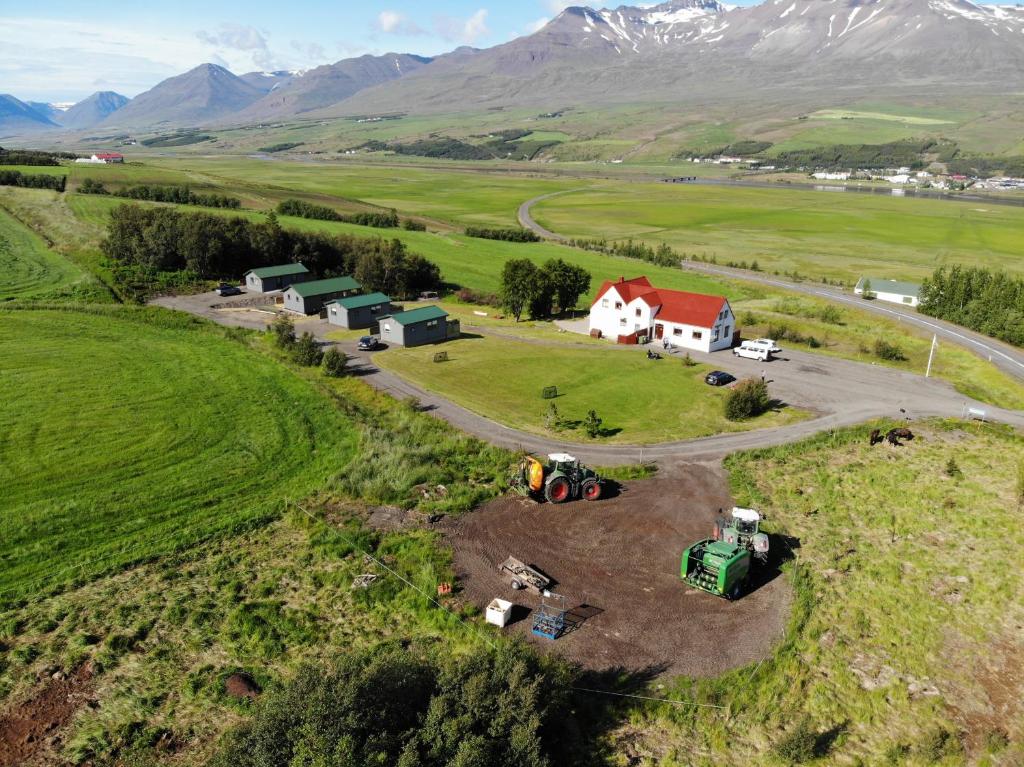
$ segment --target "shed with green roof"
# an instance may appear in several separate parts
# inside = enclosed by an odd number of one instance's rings
[[[919,304],[921,284],[897,280],[864,276],[860,278],[854,290],[855,295],[915,307]]]
[[[285,289],[291,285],[308,281],[312,276],[304,265],[300,263],[289,264],[263,267],[249,270],[244,275],[244,283],[248,291],[262,293]]]
[[[350,329],[374,329],[380,317],[392,314],[395,310],[391,303],[390,297],[379,292],[353,296],[333,300],[326,303],[328,323]]]
[[[430,305],[380,318],[380,336],[382,341],[388,344],[409,347],[441,342],[459,336],[459,320],[448,321],[448,313],[436,306]]]
[[[284,293],[284,304],[286,309],[298,313],[308,315],[320,313],[326,303],[330,301],[359,294],[361,290],[360,284],[353,278],[349,276],[343,276],[291,285]]]

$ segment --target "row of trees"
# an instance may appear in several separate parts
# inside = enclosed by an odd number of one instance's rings
[[[538,242],[541,238],[533,232],[524,228],[490,228],[469,226],[465,230],[465,234],[470,237],[503,241],[524,243],[529,242]]]
[[[342,222],[378,228],[395,228],[399,226],[400,220],[395,210],[383,212],[362,212],[351,214],[341,214],[332,208],[292,198],[280,202],[276,209],[278,214],[300,217],[310,219]]]
[[[677,252],[666,243],[660,243],[658,247],[654,248],[642,242],[634,242],[633,240],[613,242],[609,243],[606,239],[573,239],[568,243],[573,247],[616,256],[635,259],[661,266],[677,267],[685,256]]]
[[[78,156],[72,153],[16,149],[5,149],[0,146],[0,165],[45,166],[60,166],[59,159],[74,159]]]
[[[514,259],[506,262],[502,271],[500,296],[503,308],[518,321],[527,309],[532,319],[543,319],[553,316],[556,306],[561,313],[574,309],[581,296],[589,291],[591,278],[590,273],[581,267],[570,264],[560,259],[550,259],[539,267],[528,259]]]
[[[343,655],[333,668],[304,667],[289,683],[260,702],[254,718],[235,731],[213,763],[214,767],[278,767],[282,765],[394,765],[398,767],[545,767],[569,762],[575,748],[581,750],[580,729],[570,691],[573,681],[570,671],[558,662],[539,658],[519,645],[438,660],[392,645],[371,652]]]
[[[1024,346],[1024,280],[999,271],[978,267],[953,266],[949,268],[941,267],[922,283],[919,311],[924,314],[949,321],[1019,346]]]
[[[36,174],[25,174],[18,171],[8,170],[0,170],[0,186],[9,186],[44,189],[50,189],[60,192],[65,191],[66,177],[62,175]]]
[[[237,279],[246,269],[300,261],[315,274],[322,277],[351,274],[369,291],[381,291],[400,299],[412,298],[422,291],[437,289],[442,281],[437,266],[418,255],[408,253],[402,241],[359,237],[349,235],[302,232],[281,228],[273,214],[264,222],[254,222],[243,218],[216,216],[204,213],[125,204],[112,211],[108,233],[102,245],[103,253],[114,262],[119,279],[141,282],[152,281],[161,273],[187,272],[195,280]]]
[[[110,195],[137,200],[230,209],[240,209],[241,203],[240,199],[225,195],[212,193],[202,194],[193,192],[188,186],[135,185],[110,192],[102,182],[88,177],[79,187],[78,191],[85,194]]]

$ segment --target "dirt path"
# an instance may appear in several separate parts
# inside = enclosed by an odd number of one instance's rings
[[[515,497],[497,499],[475,512],[447,523],[446,538],[453,548],[456,571],[465,596],[482,610],[497,596],[517,604],[512,630],[546,651],[557,652],[593,670],[623,669],[646,674],[709,676],[764,658],[784,632],[792,598],[789,585],[773,566],[760,573],[754,590],[734,603],[687,587],[679,578],[680,554],[690,544],[709,535],[718,508],[732,506],[721,468],[691,464],[679,477],[626,483],[617,496],[591,503],[582,501],[556,506]],[[514,591],[496,569],[510,554],[536,567],[556,581],[552,591],[566,596],[572,630],[555,642],[532,635],[530,613],[541,603],[538,594]]]
[[[35,696],[0,716],[0,767],[11,767],[34,764],[53,764],[55,755],[60,746],[59,730],[69,723],[75,712],[90,700],[92,672],[90,666],[83,666],[75,673],[69,676],[60,675],[46,682]]]

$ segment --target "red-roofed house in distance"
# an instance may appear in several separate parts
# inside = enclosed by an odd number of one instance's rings
[[[605,281],[591,305],[589,325],[591,334],[629,344],[651,341],[662,345],[667,340],[669,346],[708,352],[731,348],[738,337],[737,323],[727,299],[723,297],[656,288],[644,276],[627,280],[621,277],[616,281]]]
[[[124,161],[123,155],[119,153],[98,153],[92,156],[93,158],[104,163],[123,163]]]

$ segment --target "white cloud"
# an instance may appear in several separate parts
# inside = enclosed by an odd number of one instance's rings
[[[479,9],[468,18],[464,19],[443,15],[435,16],[434,23],[435,32],[445,40],[465,44],[473,44],[479,39],[489,34],[489,29],[486,24],[488,12],[486,9]]]
[[[385,10],[380,12],[374,25],[376,31],[389,34],[412,36],[425,34],[425,31],[403,13],[389,10]]]
[[[223,56],[223,49],[228,49],[250,53],[253,62],[261,69],[270,70],[278,68],[279,62],[277,58],[270,50],[265,35],[254,27],[231,23],[225,23],[220,25],[217,32],[213,33],[201,30],[196,33],[196,37],[202,42],[216,49],[215,55]]]
[[[544,4],[550,13],[556,15],[566,8],[574,5],[581,4],[578,2],[565,2],[561,0],[545,0]]]
[[[542,17],[527,24],[525,29],[526,29],[527,34],[532,34],[537,32],[550,22],[550,17]]]

